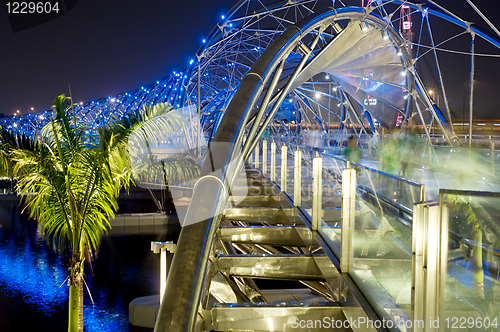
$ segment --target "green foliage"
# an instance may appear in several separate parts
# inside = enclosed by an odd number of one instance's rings
[[[0,176],[8,177],[12,179],[14,176],[14,167],[15,163],[12,159],[12,151],[15,149],[20,149],[33,150],[38,143],[23,134],[16,134],[11,131],[6,130],[2,127],[0,127]]]
[[[135,163],[134,168],[134,175],[137,180],[144,183],[156,183],[160,182],[165,185],[172,184],[185,184],[187,182],[198,178],[201,171],[201,166],[191,159],[178,159],[158,160],[154,155],[149,158],[145,159],[140,162]]]
[[[448,195],[448,205],[450,212],[450,217],[449,221],[450,225],[450,230],[458,234],[463,237],[470,239],[474,239],[474,234],[479,230],[480,226],[477,220],[476,214],[471,203],[466,200],[466,197],[459,195]]]
[[[72,119],[67,98],[62,95],[56,98],[54,105],[55,114],[45,131],[45,139],[31,149],[16,148],[12,152],[12,158],[16,164],[14,171],[20,177],[16,188],[22,193],[31,217],[36,218],[43,226],[45,234],[52,239],[59,249],[70,250],[73,254],[82,255],[85,245],[93,252],[99,247],[101,236],[109,226],[108,218],[113,217],[117,207],[116,199],[122,184],[128,185],[130,179],[123,175],[124,167],[120,168],[113,150],[109,148],[109,142],[102,139],[98,146],[90,148],[84,139],[82,127],[74,127],[80,124]]]
[[[184,114],[179,110],[175,110],[165,102],[151,106],[145,106],[140,110],[134,112],[122,120],[119,125],[122,130],[127,130],[128,134],[128,147],[130,156],[133,160],[132,165],[134,176],[138,181],[148,183],[176,184],[185,183],[198,177],[202,167],[195,162],[195,156],[189,154],[193,148],[190,141],[190,134],[186,128]],[[174,142],[173,145],[178,144],[182,146],[186,145],[190,152],[183,158],[178,157],[170,158],[161,158],[157,155],[165,154],[160,152],[156,154],[155,149],[162,145],[160,142],[167,140]]]
[[[35,141],[23,135],[16,135],[0,127],[0,172],[11,177],[18,177],[16,188],[23,196],[22,198],[31,217],[37,219],[42,225],[47,238],[57,249],[67,252],[70,256],[70,301],[77,303],[79,296],[77,290],[83,283],[83,263],[85,259],[84,250],[93,253],[98,250],[102,235],[110,226],[108,221],[118,208],[117,199],[121,187],[128,188],[133,181],[133,177],[158,172],[159,178],[176,183],[196,178],[200,171],[200,166],[191,160],[178,160],[156,161],[153,166],[147,159],[139,163],[135,170],[131,167],[130,145],[131,133],[139,133],[139,139],[145,139],[147,147],[151,153],[149,138],[157,138],[159,133],[174,134],[180,129],[187,135],[182,112],[171,113],[172,107],[164,103],[146,107],[118,120],[99,130],[99,142],[94,144],[87,141],[85,123],[75,117],[75,112],[70,99],[61,94],[54,101],[54,114],[49,123],[42,130],[41,140]],[[69,305],[70,330],[77,326],[78,310],[74,305]],[[150,153],[149,159],[157,158]]]

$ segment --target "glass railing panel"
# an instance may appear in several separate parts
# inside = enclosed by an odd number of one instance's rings
[[[444,315],[441,319],[443,325],[447,331],[457,330],[463,327],[469,331],[499,331],[500,325],[500,193],[481,193],[453,191],[449,191],[450,193],[442,195],[443,201],[447,207],[449,231],[448,259],[446,270]]]
[[[281,145],[283,145],[279,142],[275,141],[276,145],[275,160],[275,182],[279,185],[281,185]]]
[[[312,168],[313,160],[316,156],[316,151],[309,149],[305,148],[301,148],[302,161],[301,174],[301,206],[307,210],[309,210],[312,206],[312,185],[313,179]],[[309,211],[307,212],[311,215]]]
[[[383,210],[383,205],[388,204],[396,209],[400,210],[408,215],[412,215],[413,204],[421,201],[424,197],[421,197],[423,188],[421,184],[417,183],[373,169],[359,165],[351,164],[357,172],[357,183],[360,196],[381,210]]]
[[[286,192],[289,196],[293,198],[294,190],[294,168],[295,156],[294,152],[297,148],[290,144],[287,144],[287,155],[288,153],[287,162],[287,166],[286,170],[287,174],[287,181]]]
[[[353,237],[354,260],[350,274],[352,278],[381,317],[397,321],[398,317],[408,319],[411,315],[411,282],[412,260],[412,233],[410,223],[400,217],[393,217],[398,214],[391,211],[393,207],[389,202],[382,202],[380,197],[376,197],[377,191],[370,192],[365,189],[358,189],[354,232]],[[395,201],[401,201],[399,194],[414,190],[412,185],[403,182],[395,194],[391,188],[391,198]],[[383,188],[382,182],[391,187],[393,179],[380,174],[380,184],[370,188],[377,190]],[[371,175],[366,170],[360,169],[360,177]],[[367,187],[372,184],[362,183]]]
[[[341,171],[345,166],[345,161],[333,158],[328,156],[320,155],[322,162],[322,212],[321,221],[318,229],[323,238],[338,257],[340,257],[341,231],[341,194],[342,190],[341,183]]]
[[[337,172],[329,170],[331,166],[340,164],[340,162],[335,163],[331,162],[333,158],[320,154],[319,156],[322,161],[322,205],[323,209],[336,209],[340,210],[341,206],[341,177],[339,177]],[[340,220],[340,213],[336,219]],[[327,220],[331,220],[333,218],[326,218]]]

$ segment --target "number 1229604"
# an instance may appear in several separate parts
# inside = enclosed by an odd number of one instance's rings
[[[445,319],[447,328],[458,329],[465,329],[472,328],[479,329],[483,328],[485,329],[494,328],[498,328],[497,316],[493,318],[487,317],[449,317]]]
[[[7,2],[6,5],[8,14],[33,14],[35,13],[40,14],[59,13],[60,10],[58,2],[50,3],[52,2]]]

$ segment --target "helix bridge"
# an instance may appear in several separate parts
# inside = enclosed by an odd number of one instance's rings
[[[466,110],[473,118],[475,77],[488,68],[479,64],[481,58],[496,61],[500,54],[500,33],[470,0],[470,11],[483,21],[478,26],[454,13],[453,3],[448,9],[434,2],[414,2],[397,0],[345,1],[302,0],[272,1],[240,0],[216,25],[186,68],[148,86],[74,106],[77,116],[85,121],[89,134],[96,134],[98,128],[144,106],[168,102],[184,120],[184,125],[167,134],[158,132],[152,154],[165,158],[175,149],[195,150],[202,173],[197,177],[177,186],[188,203],[180,218],[182,227],[154,331],[307,331],[331,329],[338,320],[343,330],[362,330],[397,331],[451,330],[463,320],[469,330],[494,329],[500,318],[500,234],[496,153],[493,148],[473,152],[459,146],[473,139],[471,131],[465,142],[456,135],[451,119],[455,92],[460,91],[470,99]],[[418,145],[419,162],[413,171],[390,173],[373,157],[380,137],[408,124],[417,129],[424,143],[432,143],[439,136],[441,146]],[[36,137],[52,115],[47,111],[2,120],[1,126]],[[349,162],[341,153],[344,140],[355,135],[364,147],[361,162]],[[187,144],[179,143],[184,134]],[[398,159],[410,158],[400,153]]]

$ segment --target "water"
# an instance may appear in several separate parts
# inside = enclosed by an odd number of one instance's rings
[[[67,317],[68,287],[65,281],[69,273],[68,259],[55,252],[46,242],[36,221],[27,219],[26,215],[21,215],[19,207],[14,203],[4,203],[0,204],[0,331],[18,331],[35,330],[39,332],[67,331]],[[150,241],[158,241],[175,240],[178,235],[178,229],[166,230],[160,235],[110,235],[103,238],[98,255],[91,263],[85,266],[85,278],[95,303],[93,305],[86,291],[84,299],[84,324],[86,332],[115,331],[137,331],[128,324],[128,305],[135,297],[159,294],[159,256],[150,251]]]

